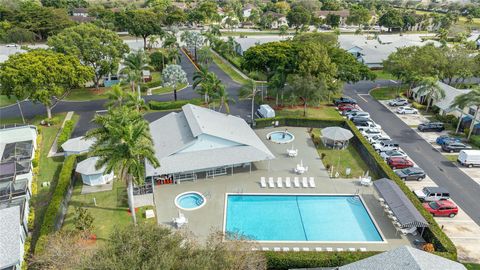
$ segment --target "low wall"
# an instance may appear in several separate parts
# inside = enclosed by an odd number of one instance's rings
[[[153,194],[144,194],[140,195],[134,195],[134,203],[135,207],[152,206],[154,206],[154,201]]]

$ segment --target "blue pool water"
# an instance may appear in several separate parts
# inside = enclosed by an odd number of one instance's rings
[[[181,195],[177,199],[177,204],[181,207],[185,209],[190,209],[197,208],[203,204],[204,203],[204,199],[199,194],[195,193],[189,193]]]
[[[277,132],[272,132],[268,135],[271,141],[279,143],[284,143],[291,142],[294,138],[295,137],[291,134],[287,132],[281,131],[275,131]]]
[[[383,241],[379,233],[361,200],[356,196],[286,195],[228,195],[225,231],[240,234],[253,240],[262,241],[342,241],[351,242],[374,241]]]

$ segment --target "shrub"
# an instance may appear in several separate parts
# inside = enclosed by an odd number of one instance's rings
[[[61,145],[67,141],[70,137],[73,131],[74,127],[74,123],[72,120],[69,120],[65,121],[65,124],[61,132],[58,137],[57,142],[57,146],[59,150],[61,149]]]
[[[174,110],[179,109],[183,106],[187,104],[201,105],[204,102],[200,99],[190,99],[192,100],[188,100],[168,101],[164,102],[156,101],[151,101],[147,104],[149,104],[149,108],[153,110]]]
[[[412,107],[419,110],[425,110],[426,108],[426,106],[414,101],[413,103],[412,101]]]
[[[285,270],[295,268],[331,267],[336,267],[344,265],[378,254],[380,252],[273,252],[265,252],[265,256],[267,260],[267,268],[273,270]]]
[[[64,198],[68,190],[68,188],[71,182],[72,175],[76,162],[76,155],[71,155],[66,158],[64,162],[57,181],[56,185],[53,189],[53,193],[50,201],[46,209],[40,229],[39,237],[36,243],[35,250],[37,252],[42,252],[44,247],[46,243],[46,236],[51,233],[55,231],[55,225],[57,218],[59,212]]]
[[[476,145],[475,146],[480,148],[480,135],[473,135],[472,137],[471,135],[470,141],[472,145]]]

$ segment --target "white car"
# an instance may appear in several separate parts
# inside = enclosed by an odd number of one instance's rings
[[[388,105],[393,106],[404,106],[408,105],[408,100],[403,98],[395,98],[397,99],[390,100],[388,103]]]
[[[369,143],[372,144],[382,141],[387,140],[391,140],[391,138],[387,135],[382,134],[378,135],[368,138]]]
[[[381,151],[380,156],[385,160],[390,157],[398,157],[407,158],[407,157],[406,153],[400,150],[392,150],[390,151],[382,152]]]
[[[15,47],[15,48],[19,46],[16,44],[8,44],[4,46],[9,47]]]
[[[396,111],[397,113],[402,114],[418,114],[418,110],[417,109],[405,106],[403,107],[399,107]]]
[[[359,131],[363,131],[371,128],[380,129],[381,129],[381,126],[377,124],[372,121],[367,121],[363,122],[360,122],[354,123],[355,125]]]
[[[360,111],[358,112],[354,112],[347,115],[347,117],[349,120],[355,117],[369,118],[370,116],[371,115],[367,112]]]
[[[362,131],[361,132],[362,135],[368,139],[369,138],[377,135],[381,135],[381,130],[375,128],[372,128]]]

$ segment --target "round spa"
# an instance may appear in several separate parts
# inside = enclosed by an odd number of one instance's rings
[[[181,209],[189,211],[198,209],[205,205],[206,201],[205,197],[200,193],[198,192],[193,191],[189,191],[180,194],[176,196],[175,201],[174,201],[176,206]]]
[[[267,140],[269,140],[275,143],[284,144],[292,142],[295,138],[295,136],[289,132],[287,131],[275,131],[267,134]]]

